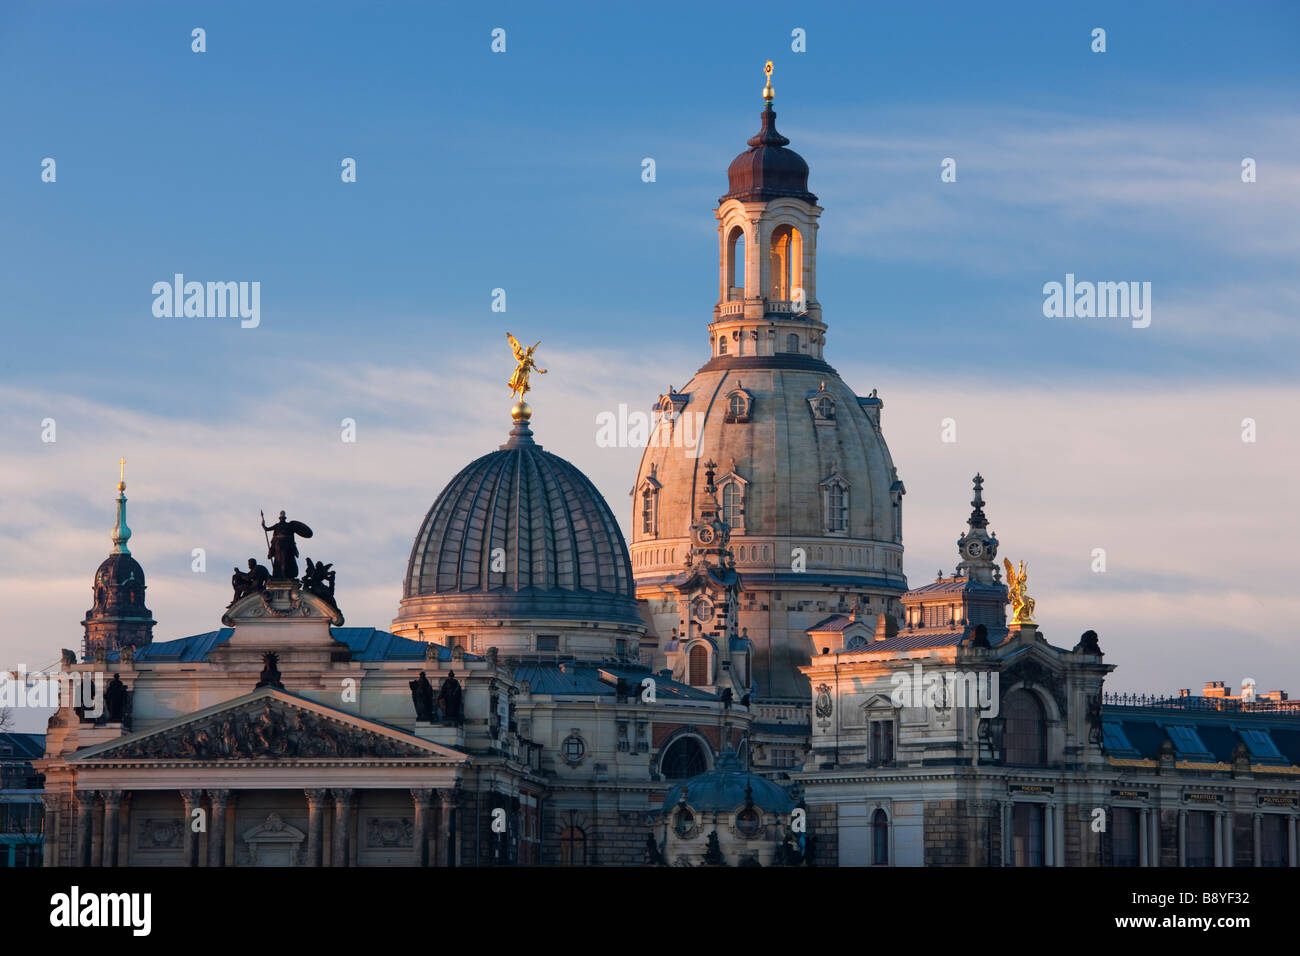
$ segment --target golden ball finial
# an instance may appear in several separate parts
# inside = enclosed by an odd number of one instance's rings
[[[771,77],[773,70],[773,62],[769,60],[765,63],[764,71],[766,79],[766,84],[762,94],[764,99],[769,106],[774,98],[774,90],[771,83]]]
[[[531,407],[527,402],[521,401],[513,405],[511,411],[512,419],[517,422],[530,420],[532,413]]]

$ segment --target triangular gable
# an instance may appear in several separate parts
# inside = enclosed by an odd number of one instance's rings
[[[432,758],[463,763],[468,757],[465,753],[415,736],[407,732],[267,686],[243,696],[181,717],[168,724],[90,747],[67,758],[73,764],[119,759],[199,761],[325,759],[377,759]]]

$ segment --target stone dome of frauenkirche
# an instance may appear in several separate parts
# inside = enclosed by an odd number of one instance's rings
[[[441,621],[563,620],[639,627],[629,557],[624,537],[606,501],[584,473],[564,459],[545,450],[534,441],[526,417],[519,417],[506,444],[464,467],[439,495],[423,521],[412,548],[394,632],[412,636],[417,625],[431,626]]]
[[[907,584],[903,570],[902,499],[904,492],[882,430],[883,401],[873,392],[859,396],[824,358],[827,328],[817,296],[816,249],[821,208],[807,188],[808,166],[776,131],[769,101],[760,133],[728,169],[730,191],[718,203],[719,293],[708,327],[710,357],[683,387],[668,389],[653,406],[661,417],[642,456],[635,484],[631,552],[638,597],[645,600],[656,631],[690,643],[699,628],[681,610],[675,580],[692,551],[691,528],[706,497],[707,462],[715,462],[716,500],[729,531],[729,550],[742,582],[736,625],[753,646],[754,693],[759,700],[805,700],[809,684],[800,671],[817,651],[808,630],[829,614],[859,612],[872,627],[881,613],[897,619]]]

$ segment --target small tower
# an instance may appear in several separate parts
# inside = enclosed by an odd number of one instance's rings
[[[821,359],[825,328],[816,296],[815,256],[817,220],[822,211],[808,187],[809,166],[799,154],[787,148],[790,141],[776,130],[769,60],[760,131],[746,142],[749,148],[734,159],[728,169],[729,188],[717,207],[720,264],[719,299],[709,328],[713,358],[792,354]]]
[[[128,541],[132,533],[126,522],[126,502],[123,458],[120,462],[122,479],[118,482],[117,519],[111,534],[113,550],[96,571],[92,590],[94,603],[81,623],[84,629],[83,654],[87,660],[100,647],[111,653],[127,646],[139,647],[151,644],[155,622],[144,602],[145,580],[143,569],[129,551]]]
[[[996,563],[999,541],[989,532],[982,494],[983,477],[978,474],[973,478],[974,493],[967,531],[958,539],[960,561],[954,574],[945,577],[941,570],[934,582],[911,590],[902,597],[906,625],[909,629],[942,632],[962,631],[984,625],[989,640],[995,643],[1006,634],[1005,611],[1007,592]]]
[[[974,494],[971,504],[973,509],[968,522],[968,529],[958,540],[959,553],[962,559],[957,566],[958,573],[982,584],[995,584],[998,579],[998,567],[996,563],[998,540],[987,531],[989,523],[983,510],[984,502],[982,495],[983,478],[978,472],[973,478]]]

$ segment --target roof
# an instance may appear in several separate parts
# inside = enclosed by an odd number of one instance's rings
[[[909,596],[928,593],[943,592],[961,593],[982,592],[986,593],[990,596],[1000,596],[1005,598],[1006,592],[1005,586],[1000,584],[985,584],[968,578],[950,577],[910,589],[903,597],[905,601]]]
[[[768,813],[785,814],[794,809],[795,803],[787,791],[766,778],[745,770],[734,752],[727,751],[719,755],[714,769],[703,773],[675,786],[667,792],[660,812],[670,813],[682,799],[684,787],[686,804],[698,812],[718,811],[731,812],[746,804],[747,788],[755,806]]]
[[[769,104],[761,115],[761,130],[746,142],[749,148],[734,159],[728,169],[729,191],[719,200],[765,201],[780,197],[795,197],[813,205],[818,198],[808,190],[809,166],[798,153],[786,148],[790,141],[778,132],[775,125],[775,113]]]
[[[1225,713],[1184,711],[1173,708],[1155,708],[1103,705],[1102,714],[1104,740],[1107,753],[1112,757],[1158,759],[1161,747],[1167,739],[1173,744],[1176,759],[1182,761],[1231,763],[1236,746],[1245,745],[1252,764],[1300,767],[1300,718],[1284,713]]]
[[[836,648],[831,650],[831,654],[850,654],[903,651],[952,646],[958,645],[965,636],[965,631],[901,631],[882,640],[869,640],[866,644],[851,648]],[[990,643],[997,643],[994,639],[994,629],[990,628]]]
[[[635,601],[630,557],[619,525],[603,496],[580,469],[535,443],[527,420],[517,420],[505,445],[465,466],[439,494],[418,530],[409,559],[399,619],[436,617],[490,619],[537,618],[642,623]]]
[[[2,732],[0,736],[0,758],[6,759],[32,760],[44,757],[45,745],[45,734]]]
[[[373,627],[338,627],[329,629],[334,639],[348,646],[353,661],[426,661],[426,648],[432,646],[438,648],[438,661],[448,661],[453,658],[451,649],[401,637]],[[191,662],[204,661],[215,647],[228,641],[235,631],[232,627],[165,642],[155,642],[135,650],[135,660],[151,662]],[[466,653],[466,659],[478,659],[477,655]],[[118,659],[118,653],[111,653],[109,659]]]
[[[669,699],[715,702],[720,699],[717,695],[673,680],[642,666],[627,664],[600,664],[566,661],[562,662],[527,662],[516,665],[515,680],[529,682],[531,693],[550,695],[615,696],[619,677],[632,687],[637,687],[645,677],[654,677],[656,697],[660,700]]]

